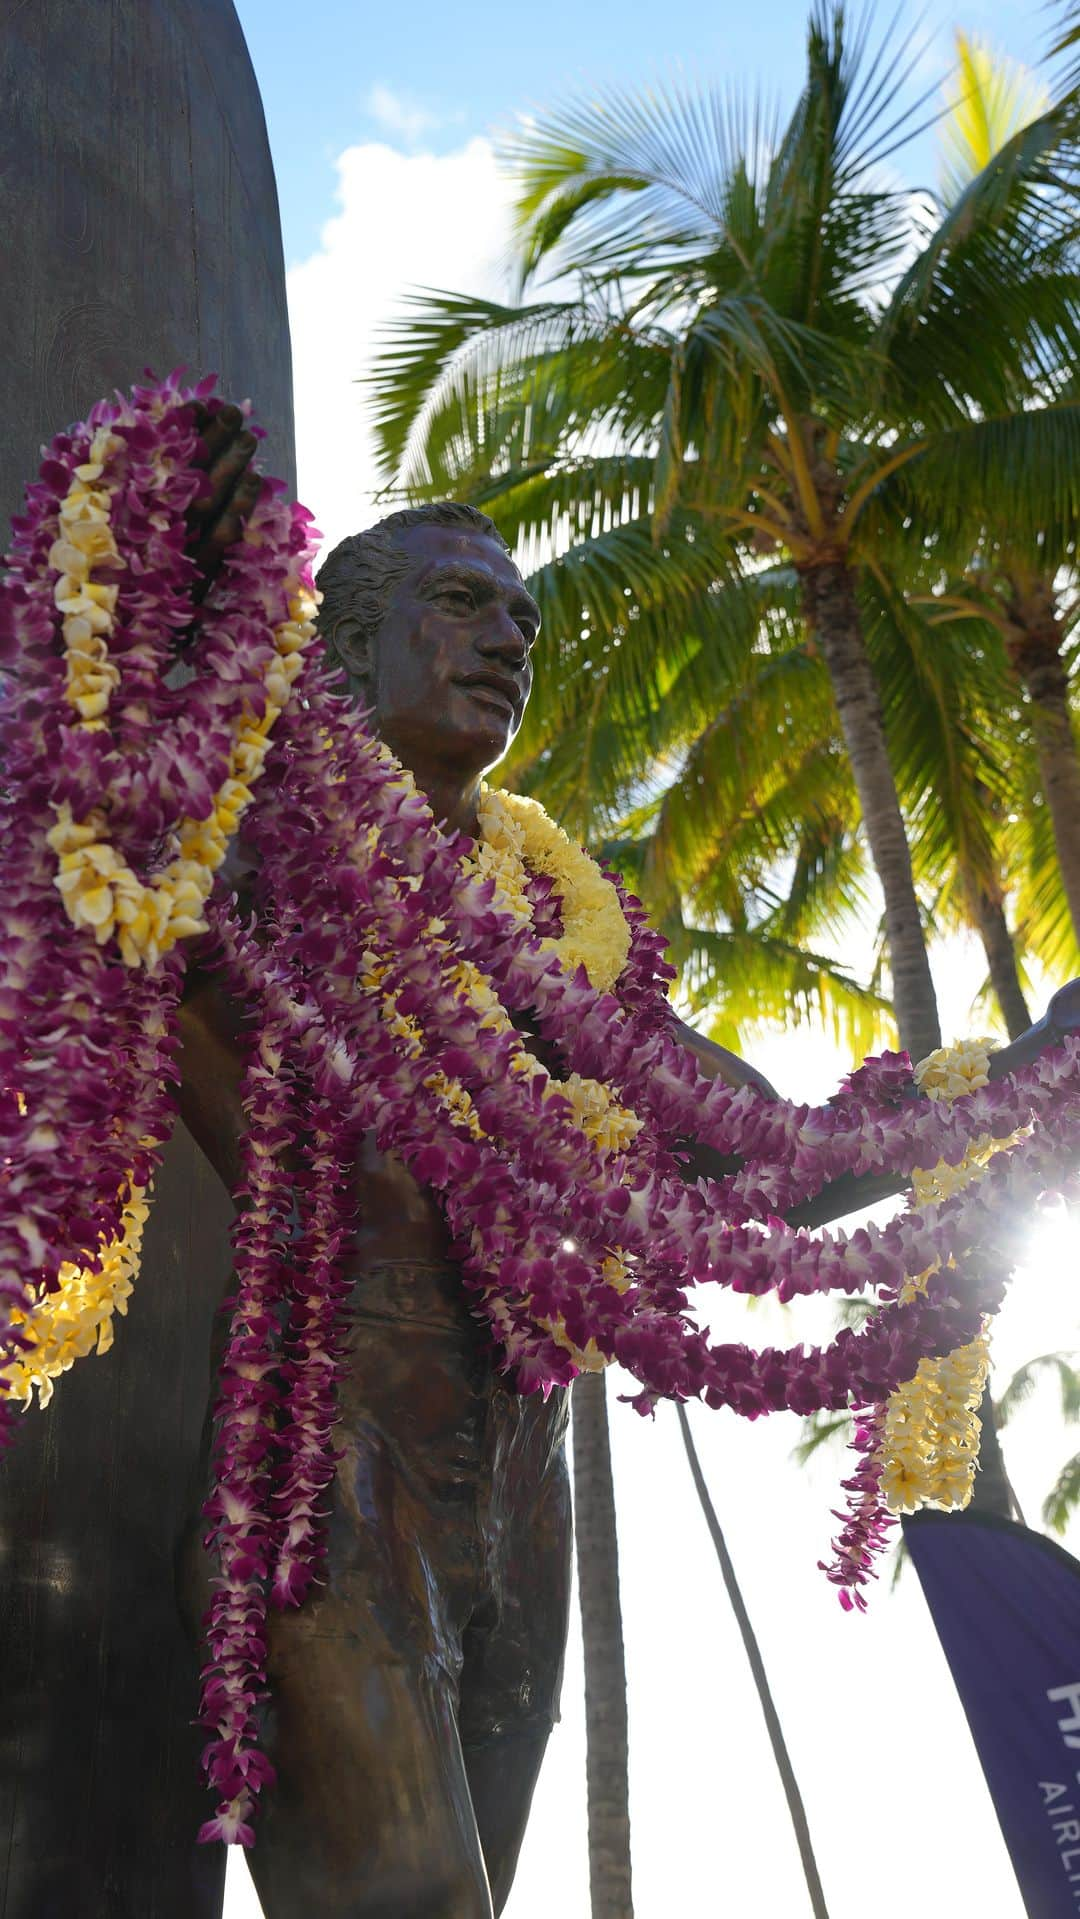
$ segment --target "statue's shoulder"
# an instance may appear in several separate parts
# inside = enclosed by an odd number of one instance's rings
[[[674,1022],[674,1036],[683,1049],[691,1054],[704,1076],[710,1079],[720,1079],[730,1086],[754,1085],[767,1098],[776,1099],[776,1091],[764,1075],[754,1066],[726,1048],[702,1035],[677,1018]]]

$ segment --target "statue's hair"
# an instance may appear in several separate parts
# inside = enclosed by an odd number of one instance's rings
[[[442,501],[394,512],[370,528],[345,538],[329,553],[316,578],[323,597],[317,622],[330,659],[335,665],[345,666],[335,641],[335,629],[345,613],[357,618],[363,638],[373,639],[385,617],[392,592],[410,568],[410,558],[399,536],[418,526],[466,527],[493,539],[508,553],[509,549],[491,518],[472,506],[452,501]]]

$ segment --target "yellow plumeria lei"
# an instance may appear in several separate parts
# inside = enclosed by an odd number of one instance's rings
[[[105,563],[115,568],[122,563],[110,527],[110,493],[107,487],[94,484],[102,479],[106,461],[122,446],[119,437],[103,426],[92,436],[89,461],[75,468],[72,484],[59,509],[59,535],[49,551],[48,562],[59,574],[54,590],[54,602],[63,616],[67,698],[80,715],[81,724],[91,731],[102,728],[112,689],[119,683],[120,671],[109,658],[108,646],[118,594],[117,585],[93,580],[93,568]]]
[[[206,820],[183,819],[175,834],[175,852],[167,867],[143,883],[109,841],[106,814],[97,808],[79,822],[66,801],[55,808],[56,823],[46,837],[58,860],[57,886],[72,925],[91,928],[99,946],[115,935],[125,965],[150,967],[182,937],[204,931],[203,910],[237,824],[251,802],[253,786],[263,769],[273,725],[283,710],[314,634],[318,597],[297,587],[288,601],[288,619],[276,627],[265,680],[266,706],[258,718],[245,703],[238,719],[227,774]],[[53,598],[62,616],[67,698],[86,730],[102,729],[119,672],[108,653],[119,588],[93,578],[95,566],[119,564],[110,522],[111,490],[102,483],[106,462],[122,443],[104,427],[92,439],[89,460],[78,467],[59,512],[60,532],[47,557],[58,575]],[[42,1406],[51,1398],[55,1378],[92,1350],[104,1353],[112,1346],[112,1315],[125,1312],[138,1272],[146,1202],[141,1188],[133,1187],[124,1205],[122,1233],[101,1250],[97,1267],[68,1262],[60,1267],[58,1289],[39,1300],[30,1315],[14,1315],[32,1345],[6,1373],[0,1391],[29,1404],[36,1386]]]
[[[569,840],[535,801],[486,791],[480,813],[481,842],[468,866],[477,877],[494,877],[500,894],[520,919],[531,920],[532,909],[525,889],[529,871],[549,873],[558,888],[566,932],[560,941],[545,941],[568,967],[583,964],[594,986],[614,986],[630,952],[630,933],[615,889],[591,858]],[[200,870],[187,881],[199,898],[174,892],[173,899],[191,898],[193,911],[176,912],[163,928],[168,943],[202,926],[195,923],[235,825],[223,787],[211,821],[180,827],[181,853],[154,885],[161,890],[155,901],[98,832],[98,815],[77,826],[66,813],[48,839],[60,856],[61,889],[73,924],[91,924],[101,945],[116,931],[127,964],[134,964],[168,948],[146,932],[150,915],[168,908],[165,884],[184,856]],[[24,1327],[34,1345],[10,1371],[4,1388],[12,1397],[29,1402],[36,1386],[42,1406],[51,1398],[54,1379],[85,1353],[110,1350],[113,1312],[125,1312],[137,1272],[146,1203],[136,1188],[124,1209],[124,1233],[103,1250],[98,1271],[70,1263],[61,1268],[59,1290],[40,1301]],[[568,1100],[582,1135],[611,1153],[629,1144],[641,1127],[637,1116],[617,1103],[604,1084],[575,1074],[553,1081],[528,1053],[520,1055],[520,1072],[544,1077],[546,1094]],[[482,972],[469,962],[459,961],[455,981],[487,1024],[504,1028],[512,1023]],[[425,1086],[473,1137],[485,1137],[468,1090],[440,1072],[426,1079]],[[381,1015],[394,1035],[421,1053],[424,1037],[414,1017],[399,1012],[392,994],[381,995]],[[586,1350],[576,1348],[558,1319],[546,1328],[582,1370],[600,1370],[607,1362],[591,1340]],[[280,656],[290,664],[283,695],[297,670],[307,637],[279,628],[274,641],[286,640]],[[369,991],[378,994],[387,969],[371,951],[363,956],[360,979]],[[260,755],[246,770],[250,780],[261,770],[270,725],[284,704],[284,697],[259,722]],[[612,1253],[603,1264],[604,1277],[621,1292],[631,1283],[624,1260]],[[241,721],[236,748],[244,751],[253,722]],[[128,901],[135,899],[146,920],[127,917]],[[440,939],[445,929],[433,920],[429,937]],[[245,785],[235,819],[252,797]],[[95,666],[108,664],[105,652],[94,655]],[[105,904],[96,897],[96,887],[111,895]],[[413,778],[402,768],[400,777],[410,787]],[[99,620],[97,631],[107,636],[108,627]]]
[[[206,820],[183,819],[175,834],[175,854],[162,871],[144,883],[109,841],[106,814],[98,808],[77,822],[67,801],[56,807],[56,824],[46,837],[58,860],[57,886],[72,925],[91,928],[100,946],[115,935],[124,964],[152,966],[183,937],[205,931],[204,908],[238,822],[252,801],[252,786],[262,772],[273,725],[284,708],[313,636],[318,597],[296,587],[288,602],[288,618],[273,630],[273,654],[264,679],[266,703],[260,718],[245,703],[237,722],[227,773]],[[102,427],[93,436],[90,461],[79,466],[59,512],[61,534],[48,555],[59,576],[53,594],[62,619],[68,695],[85,729],[100,730],[119,672],[107,655],[119,588],[93,579],[94,567],[118,562],[109,522],[111,491],[101,483],[106,460],[121,442]]]
[[[632,937],[615,888],[584,849],[577,846],[534,799],[484,787],[478,812],[481,839],[469,866],[479,878],[494,878],[502,905],[524,922],[532,922],[532,909],[526,889],[530,874],[545,874],[555,882],[564,930],[558,939],[543,939],[542,946],[555,952],[562,967],[572,972],[582,964],[592,985],[603,992],[612,990],[626,965]],[[640,1130],[641,1122],[633,1112],[617,1103],[604,1083],[572,1074],[562,1081],[548,1081],[546,1091],[570,1101],[574,1122],[585,1137],[605,1151],[616,1152],[628,1145]],[[555,1342],[569,1352],[580,1371],[600,1371],[609,1363],[591,1339],[584,1350],[573,1344],[560,1318],[543,1323]],[[606,1281],[622,1292],[632,1283],[624,1260],[613,1252],[601,1267]],[[474,997],[480,991],[508,1025],[508,1018],[480,974],[467,987]],[[526,1053],[520,1071],[538,1074],[542,1069]]]
[[[921,1360],[914,1378],[891,1395],[886,1405],[882,1444],[882,1491],[887,1505],[893,1512],[910,1513],[925,1505],[956,1511],[970,1503],[977,1464],[981,1426],[978,1411],[989,1370],[989,1340],[985,1328],[974,1341],[942,1358]],[[990,1042],[972,1039],[933,1052],[914,1069],[919,1089],[933,1099],[952,1100],[988,1083]],[[920,1206],[937,1203],[977,1178],[989,1159],[1004,1143],[987,1137],[974,1141],[959,1166],[943,1163],[913,1175],[914,1194]],[[900,1295],[902,1302],[924,1288],[935,1267],[906,1284]]]
[[[630,931],[614,888],[594,860],[568,837],[536,800],[485,787],[482,792],[478,815],[481,839],[471,864],[478,878],[493,878],[504,900],[519,919],[532,920],[531,908],[525,889],[530,873],[552,878],[559,896],[564,929],[560,938],[542,942],[557,953],[561,966],[572,974],[582,963],[595,989],[610,992],[624,969],[630,952]]]
[[[521,922],[532,924],[532,906],[526,890],[530,873],[543,873],[555,880],[565,931],[559,939],[542,941],[570,971],[583,964],[593,987],[610,991],[626,965],[632,937],[615,888],[588,854],[575,845],[535,800],[484,788],[478,812],[479,840],[472,855],[462,863],[474,877],[494,879],[500,910],[510,910]],[[543,1079],[544,1096],[567,1099],[582,1135],[608,1153],[627,1147],[642,1127],[637,1115],[615,1101],[605,1084],[574,1074],[557,1081],[526,1051],[516,1060],[519,1073]],[[360,981],[370,993],[380,995],[380,1014],[391,1032],[418,1057],[423,1049],[423,1032],[413,1016],[400,1013],[393,993],[380,992],[388,969],[374,952],[363,955]],[[454,976],[459,991],[488,1026],[505,1031],[513,1023],[483,973],[470,962],[458,960]],[[486,1137],[468,1090],[439,1071],[423,1082],[448,1115],[475,1138]],[[608,1362],[591,1339],[584,1351],[573,1344],[561,1319],[541,1323],[581,1370],[601,1370]],[[613,1252],[603,1263],[604,1278],[621,1292],[632,1283],[624,1260]],[[407,792],[416,790],[410,772],[398,766],[395,774]],[[428,939],[441,943],[446,929],[440,921],[431,921]],[[375,749],[386,762],[394,757],[381,743]]]
[[[139,1268],[143,1228],[149,1209],[144,1191],[134,1186],[123,1204],[121,1233],[102,1250],[97,1270],[67,1261],[59,1267],[57,1290],[40,1300],[29,1315],[13,1310],[12,1319],[31,1343],[6,1370],[2,1388],[6,1395],[30,1405],[36,1388],[41,1407],[49,1405],[56,1378],[68,1370],[76,1360],[94,1352],[105,1354],[113,1344],[113,1314],[125,1314]]]

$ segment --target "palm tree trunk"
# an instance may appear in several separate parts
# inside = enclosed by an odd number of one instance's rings
[[[1067,676],[1062,658],[1063,637],[1053,584],[1045,579],[1012,577],[1009,582],[1008,631],[1006,638],[1009,656],[1030,702],[1032,729],[1044,797],[1050,813],[1060,871],[1076,937],[1080,942],[1080,767],[1070,711]]]
[[[573,1438],[575,1517],[578,1581],[584,1652],[589,1869],[592,1919],[633,1919],[628,1778],[628,1733],[625,1664],[619,1589],[617,1534],[603,1372],[580,1374],[573,1388]]]
[[[724,1584],[736,1618],[761,1705],[799,1850],[813,1913],[816,1919],[830,1919],[812,1847],[807,1818],[772,1696],[760,1651],[737,1580],[731,1558],[704,1479],[685,1408],[677,1402],[677,1415],[696,1490],[717,1555]]]
[[[907,838],[889,758],[879,694],[865,644],[852,571],[844,560],[833,558],[801,567],[804,617],[815,636],[829,672],[873,861],[885,899],[885,923],[895,1010],[902,1043],[916,1062],[941,1044],[940,1027]]]
[[[979,1449],[979,1468],[975,1477],[969,1511],[1004,1518],[1014,1517],[1014,1506],[1019,1510],[1007,1473],[996,1425],[991,1391],[988,1383],[984,1390],[979,1409],[981,1425]]]
[[[973,878],[966,886],[972,915],[986,955],[993,991],[1011,1041],[1019,1038],[1032,1024],[1018,973],[1014,945],[1000,894]]]

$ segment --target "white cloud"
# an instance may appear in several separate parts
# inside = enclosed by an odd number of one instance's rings
[[[323,227],[319,250],[289,271],[288,288],[293,351],[300,498],[312,509],[329,545],[379,516],[372,499],[379,483],[370,420],[370,396],[358,382],[371,370],[386,321],[403,311],[407,291],[423,286],[501,297],[508,291],[509,187],[498,174],[491,143],[477,137],[450,154],[404,153],[383,142],[349,147],[338,159],[338,213]]]
[[[389,135],[397,136],[410,146],[415,145],[423,136],[440,124],[440,117],[421,105],[410,96],[396,92],[384,84],[378,83],[370,89],[366,101],[367,111],[381,129]]]

